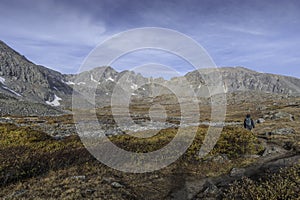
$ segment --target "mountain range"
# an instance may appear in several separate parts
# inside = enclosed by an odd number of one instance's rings
[[[33,63],[24,56],[12,49],[1,40],[0,43],[0,115],[53,115],[60,114],[72,108],[72,95],[76,95],[89,96],[91,92],[95,92],[99,105],[102,106],[110,103],[111,96],[118,82],[124,83],[127,87],[121,88],[131,96],[146,97],[153,95],[153,84],[157,84],[156,88],[160,90],[155,96],[173,92],[165,88],[160,85],[171,85],[180,88],[183,81],[187,81],[190,86],[198,96],[205,94],[206,79],[221,74],[224,91],[228,93],[239,91],[257,91],[267,93],[272,93],[296,96],[300,96],[300,79],[292,77],[271,74],[261,73],[247,69],[243,67],[227,67],[215,69],[203,69],[192,71],[181,77],[175,77],[170,80],[166,80],[162,78],[151,78],[145,77],[132,71],[126,71],[118,72],[109,66],[97,67],[89,71],[85,71],[78,74],[64,74]],[[182,88],[180,95],[184,96],[189,94]]]

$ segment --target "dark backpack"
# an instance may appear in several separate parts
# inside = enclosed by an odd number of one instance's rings
[[[245,121],[246,128],[252,129],[253,127],[251,118],[246,118]]]

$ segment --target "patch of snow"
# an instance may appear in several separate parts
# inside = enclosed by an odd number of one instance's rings
[[[228,89],[227,85],[224,85],[224,92],[227,93],[228,93]]]
[[[114,82],[114,79],[110,77],[106,79],[106,81],[110,81]]]
[[[105,94],[108,95],[108,93]]]
[[[2,86],[2,88],[3,88],[18,96],[22,96],[22,95],[11,89],[5,86]]]
[[[71,81],[67,81],[69,82],[66,82],[66,84],[71,85],[75,85],[75,83]]]
[[[136,96],[138,94],[132,93],[132,96]]]
[[[90,78],[91,80],[92,81],[96,83],[100,83],[98,81],[94,79],[93,75],[91,74]]]
[[[52,88],[58,91],[59,90],[55,87]]]
[[[61,98],[56,95],[54,95],[54,100],[50,102],[51,101],[46,101],[47,104],[53,106],[60,106],[60,105],[59,101],[62,100]]]
[[[145,88],[142,88],[143,91],[145,91]]]
[[[63,80],[61,81],[69,85],[75,85],[75,83],[71,81],[64,82],[66,81]]]
[[[134,84],[130,86],[132,87],[131,88],[134,90],[135,90],[139,87],[135,84]]]
[[[78,85],[85,85],[87,83],[83,82],[79,82],[79,83],[76,84]]]
[[[5,80],[6,79],[0,76],[0,81],[3,85],[4,84]]]

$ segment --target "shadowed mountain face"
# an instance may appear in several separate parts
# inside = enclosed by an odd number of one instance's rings
[[[71,108],[73,90],[75,95],[82,95],[86,97],[90,96],[95,93],[97,100],[97,105],[102,106],[110,103],[111,97],[116,85],[126,85],[121,90],[131,96],[144,98],[145,97],[158,96],[171,93],[167,86],[177,87],[181,96],[189,96],[190,94],[182,87],[182,83],[186,80],[191,89],[199,96],[209,96],[207,85],[218,84],[215,79],[210,78],[221,75],[222,80],[221,83],[224,87],[224,91],[229,93],[237,91],[249,91],[247,90],[269,93],[274,93],[298,96],[300,95],[300,79],[277,75],[260,73],[240,67],[230,67],[214,69],[203,69],[190,72],[182,77],[175,77],[170,80],[146,78],[139,74],[129,71],[118,72],[110,67],[99,67],[74,75],[65,75],[53,70],[34,64],[5,44],[4,42],[0,41],[0,92],[5,102],[15,101],[7,105],[5,110],[2,103],[1,115],[13,113],[8,111],[15,106],[16,102],[30,102],[39,104],[48,108],[46,109]],[[212,81],[207,84],[207,80]],[[39,114],[38,110],[35,114]]]

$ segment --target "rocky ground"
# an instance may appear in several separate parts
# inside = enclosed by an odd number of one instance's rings
[[[0,129],[0,184],[0,198],[5,199],[194,199],[299,199],[299,186],[300,182],[299,173],[300,128],[299,124],[300,114],[300,98],[277,95],[250,93],[235,93],[228,96],[226,120],[225,127],[221,136],[213,151],[203,159],[199,159],[198,152],[207,130],[209,118],[209,102],[202,101],[201,107],[204,114],[201,116],[196,138],[186,153],[170,166],[159,171],[143,174],[137,174],[123,173],[112,169],[96,161],[84,147],[76,135],[76,131],[72,115],[67,115],[52,117],[27,117],[5,116],[0,119],[1,124]],[[155,137],[145,140],[141,140],[125,135],[120,135],[109,137],[115,144],[125,149],[136,151],[148,152],[166,145],[176,133],[176,117],[179,113],[173,112],[162,131]],[[242,124],[244,116],[249,111],[257,123],[255,129],[251,132],[243,129]],[[135,116],[137,121],[145,118],[146,105],[141,104],[132,105],[132,116]],[[98,115],[99,121],[103,123],[111,117],[108,108],[103,108]],[[187,126],[184,130],[189,131],[191,127]],[[173,126],[168,125],[173,122]]]

